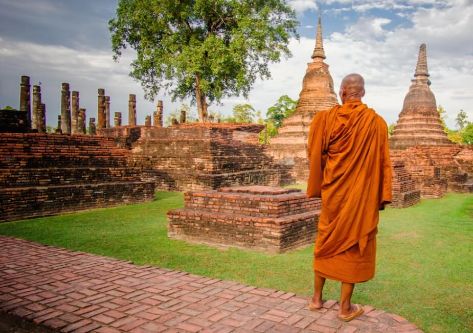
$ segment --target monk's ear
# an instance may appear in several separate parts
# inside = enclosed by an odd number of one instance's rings
[[[365,93],[365,89],[363,88],[360,95],[362,97],[364,97]]]

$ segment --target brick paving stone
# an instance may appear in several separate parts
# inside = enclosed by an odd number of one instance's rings
[[[422,331],[402,317],[364,304],[365,314],[348,323],[341,322],[337,317],[338,305],[335,300],[327,300],[319,311],[309,311],[307,307],[308,298],[282,291],[248,286],[232,281],[226,281],[193,275],[183,272],[146,266],[138,267],[128,262],[79,252],[74,252],[7,237],[0,236],[0,310],[14,316],[38,323],[50,329],[63,332],[130,333],[186,332],[213,333],[242,333],[251,332],[270,333],[323,332],[358,333],[366,332],[377,333],[385,332],[418,333]]]

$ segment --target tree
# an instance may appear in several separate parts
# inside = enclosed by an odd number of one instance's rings
[[[473,123],[471,122],[464,127],[462,134],[463,143],[468,144],[473,144]]]
[[[462,108],[455,119],[457,126],[458,127],[460,131],[468,124],[468,116],[464,110]]]
[[[233,111],[233,121],[231,122],[242,123],[250,123],[254,122],[256,114],[254,107],[249,104],[238,104],[234,106]]]
[[[282,125],[283,120],[293,114],[296,108],[297,104],[297,100],[291,99],[288,95],[284,95],[279,98],[277,102],[267,110],[267,117],[268,121],[272,121],[277,129]]]
[[[239,95],[247,96],[257,77],[264,79],[271,78],[268,63],[280,61],[282,55],[291,56],[287,45],[291,36],[297,36],[296,30],[297,24],[295,12],[282,0],[250,0],[246,1],[226,0],[190,0],[174,1],[152,0],[119,0],[116,17],[109,21],[114,59],[118,59],[125,48],[130,47],[136,51],[136,56],[131,65],[132,69],[130,75],[141,83],[147,98],[153,99],[161,89],[170,92],[173,100],[190,97],[192,102],[197,104],[200,121],[206,121],[208,104],[214,102],[219,102],[224,96]]]
[[[394,130],[397,123],[393,123],[389,125],[388,128],[388,136],[390,137],[394,134]]]

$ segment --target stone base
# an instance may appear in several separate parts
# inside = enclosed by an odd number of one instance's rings
[[[280,253],[292,249],[312,244],[314,240],[321,203],[319,199],[309,199],[299,190],[265,186],[241,186],[209,191],[195,192],[186,192],[185,197],[185,208],[174,210],[168,212],[168,234],[170,238],[227,247],[235,247],[260,250],[272,253]]]

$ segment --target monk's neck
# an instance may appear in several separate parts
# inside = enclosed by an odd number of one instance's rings
[[[357,104],[362,103],[362,102],[360,98],[350,98],[343,101],[343,105],[348,104]]]

